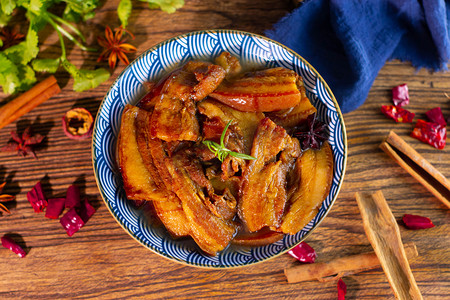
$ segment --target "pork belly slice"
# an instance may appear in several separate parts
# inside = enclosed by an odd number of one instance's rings
[[[283,214],[287,198],[286,191],[287,173],[291,168],[296,159],[300,154],[300,147],[297,139],[290,137],[282,127],[278,126],[268,118],[264,118],[261,122],[256,132],[251,153],[256,159],[248,162],[247,168],[243,172],[238,209],[239,216],[250,232],[255,232],[266,226],[276,230],[280,225],[281,218]]]
[[[160,93],[155,100],[150,101],[155,103],[151,121],[151,133],[152,137],[161,139],[168,142],[185,140],[188,141],[196,141],[199,137],[199,125],[196,116],[196,107],[195,102],[202,100],[210,93],[221,83],[225,76],[225,72],[222,67],[205,62],[190,61],[180,69],[173,72],[165,81]]]
[[[166,169],[166,173],[160,172],[157,166],[164,162],[165,157],[160,157],[154,160],[152,156],[151,149],[157,145],[161,145],[162,141],[150,137],[149,130],[151,114],[152,113],[139,108],[136,120],[137,142],[137,148],[140,153],[146,169],[157,186],[159,191],[165,193],[166,196],[164,200],[165,201],[153,202],[156,214],[169,232],[174,237],[189,236],[189,228],[186,217],[182,208],[180,200],[172,190],[171,183],[171,178]]]
[[[209,198],[205,188],[200,184],[203,180],[197,172],[202,172],[201,167],[195,160],[189,157],[184,153],[178,153],[171,158],[166,158],[166,165],[173,179],[173,189],[182,202],[182,206],[190,226],[190,234],[200,248],[209,255],[215,255],[229,244],[233,237],[236,231],[236,225],[230,221],[225,220],[210,209]],[[197,169],[198,171],[192,170]]]

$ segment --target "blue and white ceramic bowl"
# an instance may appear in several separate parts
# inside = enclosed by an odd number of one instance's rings
[[[171,260],[193,266],[211,268],[228,268],[255,264],[283,254],[306,238],[319,224],[325,217],[336,199],[343,181],[347,155],[347,142],[343,118],[335,98],[326,83],[313,67],[299,55],[281,44],[264,37],[249,33],[231,30],[212,30],[185,34],[160,43],[142,54],[125,69],[112,85],[100,106],[94,128],[92,153],[94,170],[99,189],[106,205],[119,224],[142,245]],[[149,80],[154,82],[184,62],[196,59],[211,60],[224,50],[239,58],[244,67],[248,65],[268,68],[281,66],[295,71],[303,77],[309,99],[317,109],[319,118],[328,124],[330,135],[329,141],[334,155],[334,174],[330,193],[323,203],[318,213],[309,224],[296,234],[291,236],[287,235],[281,240],[270,245],[258,247],[246,247],[231,245],[214,258],[202,253],[192,240],[175,240],[162,228],[154,228],[139,210],[135,208],[127,201],[116,161],[116,145],[122,113],[126,104],[136,104],[144,92],[144,83]]]

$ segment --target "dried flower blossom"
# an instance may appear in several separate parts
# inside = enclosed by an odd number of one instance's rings
[[[417,215],[405,214],[402,219],[404,223],[407,228],[416,230],[419,229],[423,229],[435,227],[435,226],[429,218]]]
[[[436,108],[430,110],[426,112],[426,115],[431,122],[436,123],[444,127],[448,124],[447,123],[444,117],[440,107],[436,107]]]
[[[446,128],[436,123],[428,122],[422,120],[418,120],[412,133],[411,132],[411,136],[434,147],[438,149],[444,149],[446,142]]]
[[[337,284],[338,294],[338,300],[345,300],[345,296],[347,291],[347,287],[345,283],[342,279],[339,279]]]
[[[134,35],[129,31],[121,27],[114,29],[115,34],[108,25],[105,29],[105,37],[97,37],[98,42],[104,49],[98,58],[98,62],[105,60],[108,60],[109,66],[112,71],[116,66],[118,59],[128,66],[129,61],[126,55],[130,53],[136,52],[136,47],[130,44],[126,43],[126,39],[122,40],[123,32],[128,33],[134,40]]]
[[[25,35],[22,34],[16,30],[16,28],[11,29],[8,27],[3,27],[0,31],[0,39],[2,40],[3,44],[3,45],[0,50],[4,50],[19,43],[24,40]]]
[[[2,246],[8,249],[9,249],[18,255],[19,257],[24,258],[26,255],[26,253],[21,246],[16,243],[13,239],[7,236],[3,236],[1,239]]]
[[[11,136],[13,140],[1,149],[1,151],[12,152],[17,152],[19,156],[26,156],[29,154],[36,158],[33,147],[41,143],[45,137],[39,134],[33,136],[31,131],[31,127],[27,127],[24,131],[20,137],[15,130],[10,132]]]
[[[42,187],[41,182],[38,182],[27,194],[27,198],[33,208],[35,212],[42,212],[47,205],[48,204],[43,191]]]
[[[305,263],[314,263],[316,258],[317,258],[317,255],[314,249],[309,245],[305,242],[302,242],[296,246],[289,251],[288,254],[295,258],[299,261]]]
[[[408,87],[406,83],[397,86],[392,89],[392,99],[395,106],[399,107],[410,104],[409,103],[409,92]]]
[[[13,201],[15,198],[14,196],[6,194],[1,194],[6,183],[7,182],[4,182],[0,184],[0,211],[6,213],[10,214],[10,212],[8,208],[3,204],[1,203]]]
[[[415,114],[403,108],[391,105],[382,105],[381,108],[382,113],[389,118],[393,119],[395,122],[402,123],[411,123],[415,115]]]
[[[299,139],[301,145],[302,151],[310,148],[315,149],[320,149],[324,141],[328,140],[327,126],[326,124],[318,120],[316,113],[315,113],[308,116],[306,124],[301,128],[294,132],[293,136]]]

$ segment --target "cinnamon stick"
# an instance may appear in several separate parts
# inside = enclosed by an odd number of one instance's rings
[[[380,148],[392,158],[404,169],[417,180],[436,197],[450,209],[450,181],[416,151],[405,141],[394,132],[391,131],[385,141],[380,144]]]
[[[360,254],[339,258],[329,262],[323,262],[311,264],[305,264],[285,269],[284,272],[287,279],[288,283],[294,283],[306,281],[317,280],[322,281],[333,280],[350,275],[377,268],[381,266],[378,258],[375,252]],[[408,261],[412,260],[418,256],[417,248],[414,243],[405,244],[405,250]]]
[[[44,102],[50,98],[54,95],[60,92],[60,88],[57,83],[56,78],[52,75],[41,82],[32,87],[31,89],[4,105],[0,109],[0,129],[4,127],[30,111],[40,104]]]
[[[363,221],[364,228],[369,241],[372,245],[397,299],[422,299],[422,296],[418,288],[406,257],[406,253],[401,238],[399,229],[396,221],[381,191],[371,194],[371,195],[356,193],[356,198]]]

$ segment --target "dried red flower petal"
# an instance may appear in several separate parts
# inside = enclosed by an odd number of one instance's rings
[[[60,219],[60,222],[62,226],[63,226],[67,233],[70,237],[75,233],[85,224],[81,217],[77,214],[75,208],[72,208],[64,214]]]
[[[427,122],[422,120],[418,120],[412,133],[411,134],[412,137],[416,138],[421,141],[429,144],[434,147],[438,149],[444,149],[446,142],[446,128],[436,123]]]
[[[431,122],[436,123],[444,127],[447,125],[440,107],[436,107],[436,108],[430,110],[426,112],[426,114],[428,118]]]
[[[66,136],[72,139],[84,139],[88,138],[92,135],[94,119],[89,111],[83,108],[75,108],[66,112],[62,119],[62,124],[64,132]]]
[[[80,207],[81,203],[81,199],[79,187],[75,185],[70,185],[67,190],[66,195],[65,207],[68,208]]]
[[[30,153],[35,159],[36,157],[33,147],[42,142],[45,137],[39,134],[32,136],[31,131],[31,127],[27,127],[24,131],[20,137],[16,131],[11,131],[10,134],[13,141],[9,143],[0,150],[3,151],[10,152],[17,151],[19,156],[26,156]]]
[[[435,226],[429,218],[417,215],[405,214],[402,219],[404,223],[407,228],[416,230],[421,229],[431,228]]]
[[[409,92],[408,87],[406,83],[397,86],[392,89],[392,98],[394,105],[400,107],[409,104]]]
[[[33,208],[35,212],[42,212],[47,205],[47,201],[44,195],[44,194],[41,183],[39,181],[27,194],[27,198]]]
[[[13,239],[7,236],[3,236],[1,239],[2,246],[8,249],[9,249],[18,255],[19,257],[24,258],[26,255],[26,253],[21,246],[16,243]]]
[[[314,263],[316,258],[317,258],[317,255],[314,249],[305,242],[301,242],[300,244],[291,249],[288,253],[289,254],[301,262],[306,263]]]
[[[389,118],[393,119],[395,122],[404,123],[411,123],[415,115],[415,114],[405,109],[391,105],[382,105],[381,108],[382,113]]]
[[[347,291],[347,287],[345,283],[342,279],[339,279],[337,284],[338,294],[338,300],[345,300],[345,296]]]
[[[61,213],[63,211],[66,199],[64,198],[51,198],[49,199],[48,200],[48,205],[46,209],[45,217],[52,219],[57,219]]]
[[[85,198],[81,205],[80,209],[78,211],[80,216],[84,223],[86,223],[95,212],[96,211],[94,207],[89,203],[87,198]]]

